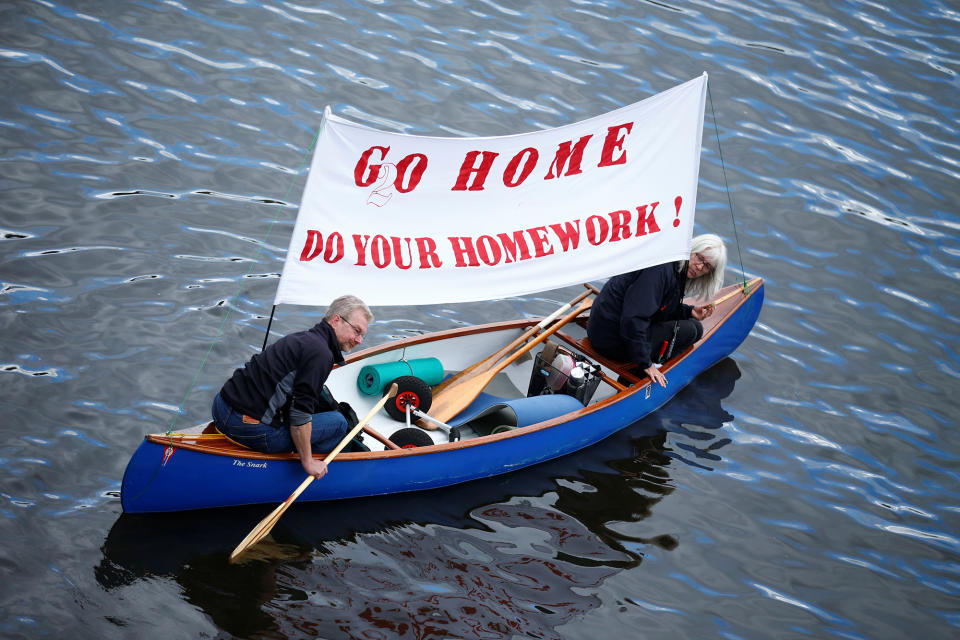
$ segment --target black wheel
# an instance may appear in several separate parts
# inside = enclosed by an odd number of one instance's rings
[[[434,443],[431,437],[421,429],[413,427],[403,428],[393,433],[389,438],[393,443],[402,448],[409,448],[432,445]]]
[[[415,376],[401,376],[391,382],[398,385],[397,395],[386,403],[385,408],[388,414],[397,421],[406,421],[406,406],[427,412],[432,404],[432,393],[429,386],[422,380]]]

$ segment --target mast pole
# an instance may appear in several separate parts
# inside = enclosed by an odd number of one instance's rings
[[[276,308],[275,303],[272,307],[267,326],[264,339],[263,345],[260,350],[263,351],[267,345],[268,340],[271,326],[273,321]]]

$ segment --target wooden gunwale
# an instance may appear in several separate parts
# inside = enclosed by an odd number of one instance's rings
[[[412,448],[377,451],[340,453],[337,461],[371,460],[404,456],[428,455],[434,453],[478,446],[548,428],[604,409],[648,387],[652,383],[648,378],[622,391],[589,406],[527,427],[471,439]],[[299,460],[297,453],[267,454],[247,449],[230,441],[225,437],[216,438],[199,434],[175,433],[171,434],[147,434],[146,439],[151,442],[209,454],[257,460]],[[346,359],[347,363],[384,352],[397,350],[406,346],[473,334],[527,327],[538,323],[541,318],[499,322],[458,328],[411,337],[369,348],[352,355]],[[749,299],[763,281],[758,276],[747,283],[747,294],[722,301],[711,317],[704,321],[704,333],[700,340],[664,364],[661,371],[666,375],[681,361],[702,346],[721,324],[720,320],[729,316]],[[558,330],[554,335],[589,356],[602,361],[594,352],[585,350],[584,345],[574,338]],[[722,289],[718,295],[731,293],[735,288],[744,288],[741,282]],[[314,454],[321,458],[325,454]]]

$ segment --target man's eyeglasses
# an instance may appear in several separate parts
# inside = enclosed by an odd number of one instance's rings
[[[343,316],[339,316],[341,320],[342,320],[351,327],[356,334],[358,338],[362,340],[365,336],[365,333],[363,332],[357,327]]]

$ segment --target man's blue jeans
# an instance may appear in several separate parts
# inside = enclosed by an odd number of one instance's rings
[[[275,453],[296,451],[288,425],[277,427],[261,423],[253,424],[244,423],[242,414],[232,409],[221,397],[219,392],[213,400],[212,417],[218,429],[231,440],[260,452]],[[346,419],[337,410],[313,414],[312,421],[311,444],[313,453],[320,453],[332,451],[346,435],[348,431]]]

